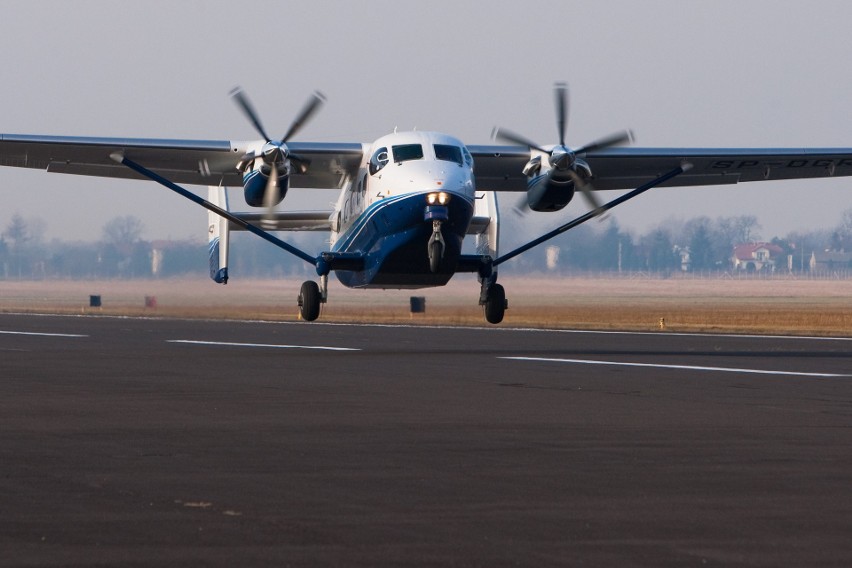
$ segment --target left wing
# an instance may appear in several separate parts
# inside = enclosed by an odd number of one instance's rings
[[[238,187],[242,185],[242,177],[236,166],[248,151],[258,146],[258,142],[178,140],[49,136],[0,134],[0,165],[40,169],[50,172],[116,178],[145,179],[135,172],[113,161],[109,156],[117,152],[176,183],[200,185],[220,185]],[[294,143],[287,145],[293,152],[309,160],[311,164],[306,174],[293,173],[292,186],[308,188],[338,188],[357,173],[365,151],[361,143]]]
[[[592,172],[591,182],[595,190],[634,189],[687,162],[693,166],[689,171],[661,185],[668,187],[734,184],[741,182],[809,178],[852,176],[852,148],[814,149],[723,149],[701,148],[611,148],[578,156],[589,165]],[[531,156],[528,148],[517,146],[468,146],[474,160],[478,188],[495,191],[525,191],[527,180],[522,171]]]

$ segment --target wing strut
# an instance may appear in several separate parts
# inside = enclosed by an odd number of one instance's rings
[[[251,224],[176,184],[154,172],[130,160],[120,153],[116,153],[109,155],[113,160],[127,167],[145,177],[166,187],[237,225],[245,230],[249,231],[316,267],[320,261],[307,253],[285,242],[271,234]]]
[[[491,266],[495,267],[550,239],[583,223],[643,193],[648,190],[684,173],[693,167],[690,163],[684,162],[681,166],[601,206],[597,209],[591,211],[508,253],[499,257],[492,262]]]

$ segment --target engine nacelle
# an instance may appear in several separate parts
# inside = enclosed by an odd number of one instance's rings
[[[273,196],[271,200],[265,195],[267,189],[270,172],[270,168],[265,165],[248,171],[243,175],[244,197],[247,204],[253,207],[266,207],[279,204],[284,198],[289,187],[289,168],[285,169],[281,168],[285,172],[278,175],[278,184],[277,195]]]
[[[575,191],[574,183],[569,176],[560,176],[558,171],[551,170],[533,178],[528,182],[527,199],[527,204],[533,211],[544,212],[554,212],[563,209],[573,198]]]

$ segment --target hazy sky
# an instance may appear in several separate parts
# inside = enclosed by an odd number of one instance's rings
[[[522,3],[516,0],[345,2],[317,1],[250,3],[211,1],[87,1],[25,2],[0,0],[3,26],[0,35],[0,133],[212,139],[251,139],[256,135],[227,96],[236,84],[248,90],[270,133],[283,133],[313,88],[325,92],[329,103],[297,139],[304,141],[371,141],[397,127],[446,131],[471,144],[489,143],[493,125],[508,127],[543,144],[556,142],[551,84],[567,80],[572,91],[568,143],[576,146],[619,129],[633,128],[639,146],[754,147],[852,147],[852,83],[848,60],[852,50],[852,3],[845,1],[619,1]],[[205,238],[206,211],[152,183],[106,180],[0,167],[0,231],[6,228],[13,213],[44,219],[46,238],[97,239],[105,222],[118,215],[136,215],[145,223],[144,238]],[[718,188],[658,189],[614,211],[620,226],[643,231],[672,217],[759,215],[765,238],[793,230],[835,226],[852,202],[852,179],[774,182]],[[553,226],[582,210],[580,199],[565,213],[543,218]],[[327,192],[317,198],[321,207],[335,198]]]

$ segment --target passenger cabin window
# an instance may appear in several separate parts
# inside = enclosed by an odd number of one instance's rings
[[[400,145],[392,147],[393,158],[395,163],[400,163],[406,161],[422,159],[424,155],[422,146],[419,144],[408,144],[406,145]]]
[[[462,151],[460,147],[449,145],[435,144],[434,149],[436,157],[439,160],[453,162],[461,166],[463,164]]]
[[[375,151],[370,160],[369,169],[371,175],[374,175],[380,171],[389,161],[388,151],[386,147],[381,147]]]

